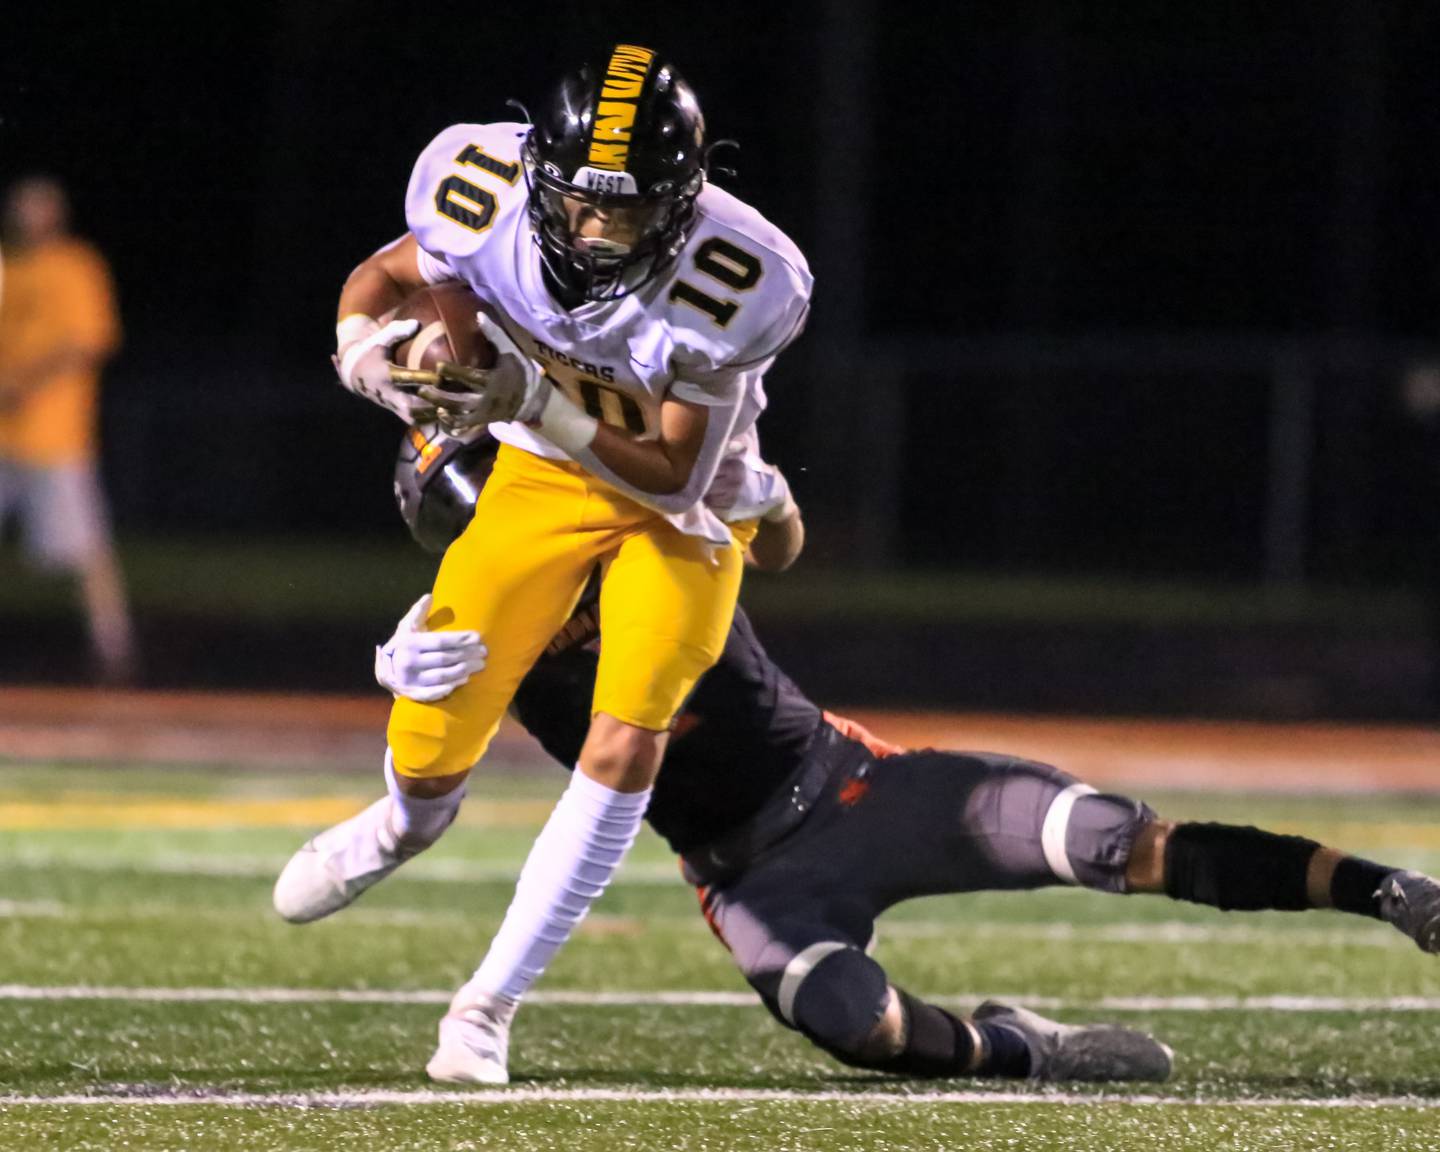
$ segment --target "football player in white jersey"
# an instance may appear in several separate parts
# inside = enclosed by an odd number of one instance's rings
[[[438,135],[416,162],[406,198],[408,232],[357,266],[340,297],[336,365],[345,386],[416,424],[432,418],[458,436],[487,426],[503,444],[469,530],[447,549],[423,628],[483,634],[494,652],[481,672],[445,700],[396,699],[389,726],[386,771],[391,798],[317,837],[296,854],[276,884],[275,905],[285,918],[304,923],[336,911],[437,837],[455,816],[469,771],[484,753],[523,676],[572,611],[594,565],[602,566],[601,614],[605,636],[588,731],[572,781],[531,852],[507,916],[479,970],[457,993],[427,1070],[434,1079],[466,1083],[503,1082],[507,1027],[521,997],[608,882],[639,828],[673,717],[701,674],[719,658],[730,625],[754,520],[728,522],[704,500],[728,452],[738,451],[765,402],[762,374],[804,326],[812,279],[798,249],[755,210],[706,182],[707,142],[697,97],[669,62],[647,47],[623,44],[563,80],[536,124],[455,125]],[[393,371],[390,350],[419,325],[379,319],[421,285],[461,279],[485,302],[480,324],[499,352],[491,371],[446,373],[420,385]]]

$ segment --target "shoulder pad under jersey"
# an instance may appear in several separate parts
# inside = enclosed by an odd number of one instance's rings
[[[424,250],[441,257],[463,257],[475,254],[496,231],[496,224],[510,213],[525,211],[527,192],[520,161],[520,147],[529,127],[518,123],[503,122],[490,124],[458,124],[445,129],[423,150],[414,167],[406,195],[407,225]]]
[[[664,299],[675,346],[673,360],[677,372],[713,373],[756,365],[778,354],[803,329],[813,282],[806,260],[792,241],[757,211],[722,189],[707,185],[697,200],[697,219],[684,248],[669,271]]]

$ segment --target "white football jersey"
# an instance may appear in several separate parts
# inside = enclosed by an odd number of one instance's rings
[[[730,436],[741,439],[767,404],[761,377],[772,360],[803,329],[813,279],[797,246],[755,210],[723,190],[707,184],[697,198],[696,218],[680,255],[642,288],[618,299],[585,303],[569,311],[556,302],[544,285],[539,248],[529,216],[519,150],[529,128],[516,122],[447,127],[423,152],[413,171],[406,199],[407,223],[422,249],[421,270],[430,281],[461,278],[498,313],[513,340],[544,367],[548,377],[576,403],[598,419],[642,435],[657,435],[660,403],[670,394],[681,400],[741,381],[744,398]],[[489,428],[498,440],[547,458],[566,455],[535,430],[516,423],[496,423]]]

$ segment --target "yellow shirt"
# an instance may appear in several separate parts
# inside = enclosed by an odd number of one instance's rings
[[[0,381],[65,348],[80,350],[99,361],[114,353],[121,336],[108,267],[99,253],[83,241],[62,238],[22,252],[6,251],[0,288]],[[0,458],[38,467],[87,462],[95,459],[98,370],[56,371],[24,391],[19,400],[7,403],[0,388]]]

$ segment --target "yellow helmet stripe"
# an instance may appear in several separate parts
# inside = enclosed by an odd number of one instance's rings
[[[628,162],[631,136],[639,101],[655,54],[654,50],[637,45],[619,44],[614,48],[606,69],[603,85],[592,122],[588,158],[588,166],[613,171],[625,171]]]

